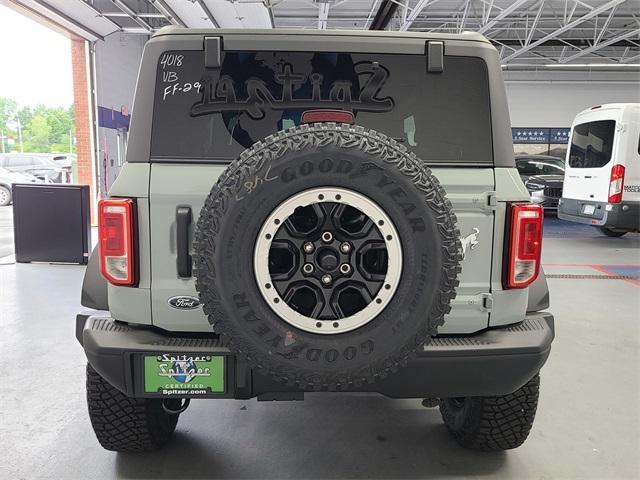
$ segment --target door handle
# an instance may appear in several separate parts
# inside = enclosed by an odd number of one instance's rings
[[[189,256],[189,228],[192,222],[191,207],[178,207],[176,211],[176,232],[177,236],[176,240],[177,252],[177,267],[178,277],[185,278],[191,277],[192,273],[192,259],[190,254]]]

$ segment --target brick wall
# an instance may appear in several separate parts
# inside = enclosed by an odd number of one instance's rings
[[[71,36],[71,52],[75,117],[77,157],[78,163],[78,184],[91,185],[91,201],[93,206],[96,193],[95,188],[93,170],[93,155],[91,121],[92,116],[90,98],[88,62],[86,40]]]

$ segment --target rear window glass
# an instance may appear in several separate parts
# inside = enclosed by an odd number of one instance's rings
[[[569,165],[573,168],[599,168],[604,166],[610,161],[612,153],[615,131],[615,120],[602,120],[581,124],[575,126],[572,134],[569,158]]]
[[[154,107],[151,153],[152,158],[230,160],[255,142],[280,130],[298,125],[305,111],[326,108],[347,110],[354,113],[356,124],[374,129],[393,137],[427,162],[455,162],[492,163],[491,119],[486,65],[482,59],[467,57],[445,57],[443,74],[427,74],[425,57],[417,55],[398,55],[294,52],[225,52],[221,69],[205,69],[203,51],[163,53],[158,65]]]

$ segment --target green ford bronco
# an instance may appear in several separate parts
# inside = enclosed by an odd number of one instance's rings
[[[549,290],[540,268],[543,210],[532,203],[515,167],[506,99],[497,52],[481,34],[440,35],[391,32],[344,32],[192,30],[168,27],[155,34],[145,47],[138,80],[124,168],[99,207],[99,245],[91,257],[82,289],[82,304],[91,310],[78,314],[75,333],[87,356],[87,399],[92,426],[103,448],[119,451],[149,451],[167,443],[190,399],[302,400],[306,392],[373,392],[396,398],[425,398],[427,405],[439,405],[445,426],[463,447],[500,451],[521,445],[531,428],[537,406],[540,369],[547,359],[554,334],[553,316],[546,312]]]

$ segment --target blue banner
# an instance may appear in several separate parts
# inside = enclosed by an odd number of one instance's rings
[[[520,127],[518,128],[512,128],[512,133],[513,143],[522,144],[549,144],[549,128],[536,128]]]
[[[123,129],[128,130],[130,121],[130,115],[124,114],[120,111],[109,108],[98,106],[98,124],[100,127],[112,129]]]
[[[567,144],[570,134],[570,128],[545,128],[523,127],[516,128],[512,128],[512,135],[513,143],[518,144]]]
[[[550,128],[550,143],[555,144],[567,144],[570,134],[570,128]]]

